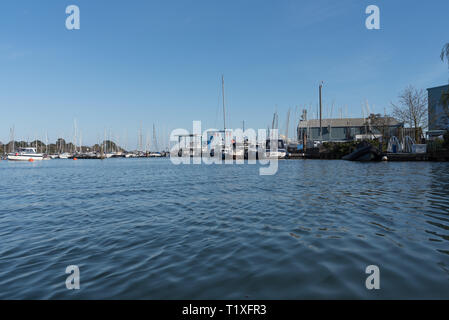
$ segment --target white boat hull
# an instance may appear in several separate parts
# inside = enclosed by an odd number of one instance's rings
[[[268,159],[285,159],[286,157],[286,152],[280,151],[276,152],[267,152],[265,157]]]
[[[13,161],[28,161],[32,160],[35,161],[39,161],[43,160],[43,156],[33,155],[8,155],[8,160]]]

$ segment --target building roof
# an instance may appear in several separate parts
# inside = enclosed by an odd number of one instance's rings
[[[436,89],[449,88],[449,85],[444,85],[440,86],[429,88],[426,90],[432,90]]]
[[[368,119],[362,118],[340,118],[338,119],[322,119],[322,127],[362,127],[366,125]],[[312,120],[304,121],[300,121],[299,126],[301,128],[316,127],[320,127],[320,123],[319,119],[314,119]],[[391,117],[387,117],[385,123],[387,125],[392,126],[396,126],[402,124],[395,119]]]

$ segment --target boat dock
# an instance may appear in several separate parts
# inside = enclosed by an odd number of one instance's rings
[[[387,157],[386,161],[393,162],[417,162],[424,161],[445,162],[449,162],[449,152],[445,153],[426,153],[422,154],[412,153],[382,153],[382,157]],[[296,160],[342,160],[340,155],[332,153],[304,153],[300,154],[290,154],[287,159]]]

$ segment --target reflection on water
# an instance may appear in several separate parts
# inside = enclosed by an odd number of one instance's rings
[[[335,161],[282,161],[277,176],[258,176],[258,166],[175,166],[165,159],[110,159],[106,161],[81,161],[57,160],[40,163],[0,163],[0,298],[63,299],[67,298],[228,299],[407,298],[449,298],[449,163],[386,163],[364,164]],[[65,289],[65,268],[72,264],[81,267],[81,290],[74,292]],[[368,291],[365,287],[365,268],[373,263],[381,269],[381,291]]]

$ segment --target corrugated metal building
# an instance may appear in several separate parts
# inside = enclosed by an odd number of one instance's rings
[[[359,118],[329,119],[322,119],[322,140],[325,141],[341,142],[358,140],[364,138],[376,138],[381,137],[383,132],[387,136],[398,135],[398,128],[403,128],[403,123],[398,122],[396,119],[389,117],[382,117],[376,124],[370,123],[369,119]],[[320,132],[320,122],[317,118],[313,120],[300,121],[298,128],[298,141],[304,141],[304,136],[306,135],[308,141],[321,141]]]
[[[428,91],[428,117],[429,131],[449,130],[449,107],[444,107],[443,100],[443,94],[449,94],[449,85],[444,85],[446,86],[441,86],[427,89]]]

